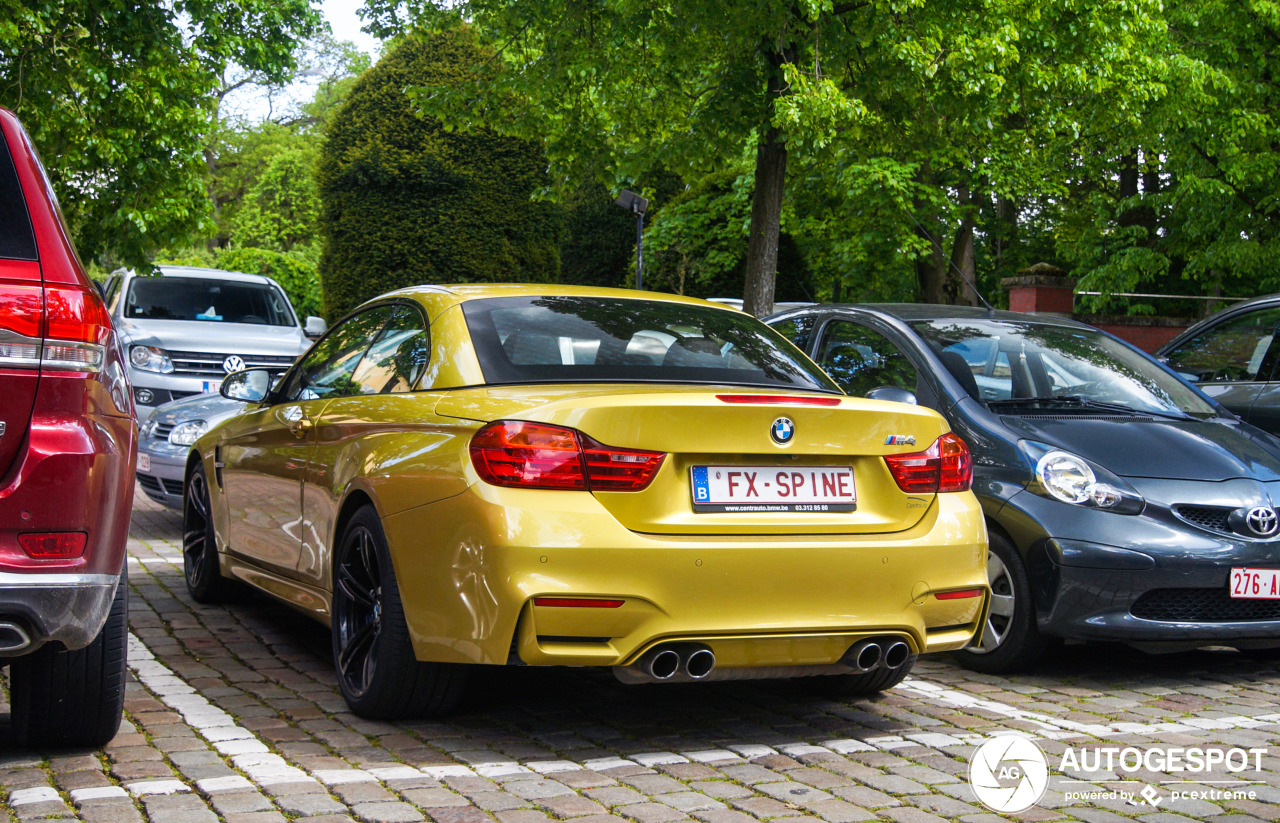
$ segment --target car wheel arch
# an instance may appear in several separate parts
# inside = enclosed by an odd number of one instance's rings
[[[1043,625],[1045,618],[1052,611],[1058,585],[1058,573],[1045,548],[1043,539],[1035,540],[1029,545],[1015,538],[1012,532],[991,516],[987,516],[986,520],[988,531],[1001,537],[1018,552],[1022,559],[1031,589],[1032,603],[1037,623]]]
[[[353,486],[346,494],[338,510],[338,514],[335,519],[333,532],[328,544],[336,548],[350,521],[356,513],[366,506],[372,507],[380,520],[382,519],[382,514],[373,497],[367,490],[359,486]],[[331,565],[334,559],[330,557]],[[336,556],[336,551],[332,554]]]

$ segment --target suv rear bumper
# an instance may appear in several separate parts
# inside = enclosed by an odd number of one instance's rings
[[[91,643],[100,632],[107,618],[120,579],[119,575],[85,574],[32,574],[0,572],[0,657],[11,657],[25,654],[48,642],[56,642],[71,650],[83,648]]]

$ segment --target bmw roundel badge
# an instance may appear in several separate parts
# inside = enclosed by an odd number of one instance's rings
[[[786,445],[793,439],[795,431],[795,426],[792,420],[786,417],[778,417],[771,425],[770,432],[772,439],[777,443],[781,445]]]

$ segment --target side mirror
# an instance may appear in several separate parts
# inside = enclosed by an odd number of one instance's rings
[[[251,369],[233,373],[227,376],[223,381],[220,388],[220,394],[224,397],[241,402],[258,403],[265,399],[270,390],[272,382],[271,373],[266,369]]]
[[[865,397],[869,399],[917,405],[918,401],[914,393],[903,388],[892,386],[879,386],[866,393]]]
[[[327,322],[322,318],[315,316],[307,316],[304,327],[304,333],[308,338],[315,339],[323,335],[327,330]]]

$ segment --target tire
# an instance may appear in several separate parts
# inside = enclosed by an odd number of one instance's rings
[[[374,507],[364,506],[351,518],[342,534],[335,557],[333,575],[332,642],[335,670],[343,696],[354,714],[370,719],[389,720],[413,717],[437,717],[448,713],[460,703],[469,670],[461,665],[418,661],[414,654],[387,543]]]
[[[998,674],[1026,671],[1036,665],[1049,643],[1039,632],[1030,592],[1029,580],[1021,557],[1011,543],[1000,534],[993,532],[989,536],[988,575],[992,591],[992,601],[988,616],[980,634],[968,648],[955,653],[957,661],[963,666],[974,671]]]
[[[227,590],[227,581],[221,576],[215,534],[212,522],[211,505],[208,483],[202,463],[197,463],[189,472],[184,486],[183,505],[183,546],[184,576],[188,592],[195,601],[204,604],[217,603],[225,597]]]
[[[31,654],[15,659],[10,666],[11,711],[13,733],[16,744],[35,748],[100,748],[114,738],[120,726],[126,687],[126,660],[128,637],[128,572],[122,571],[106,622],[96,638],[83,649],[69,651],[56,644],[47,644]]]

